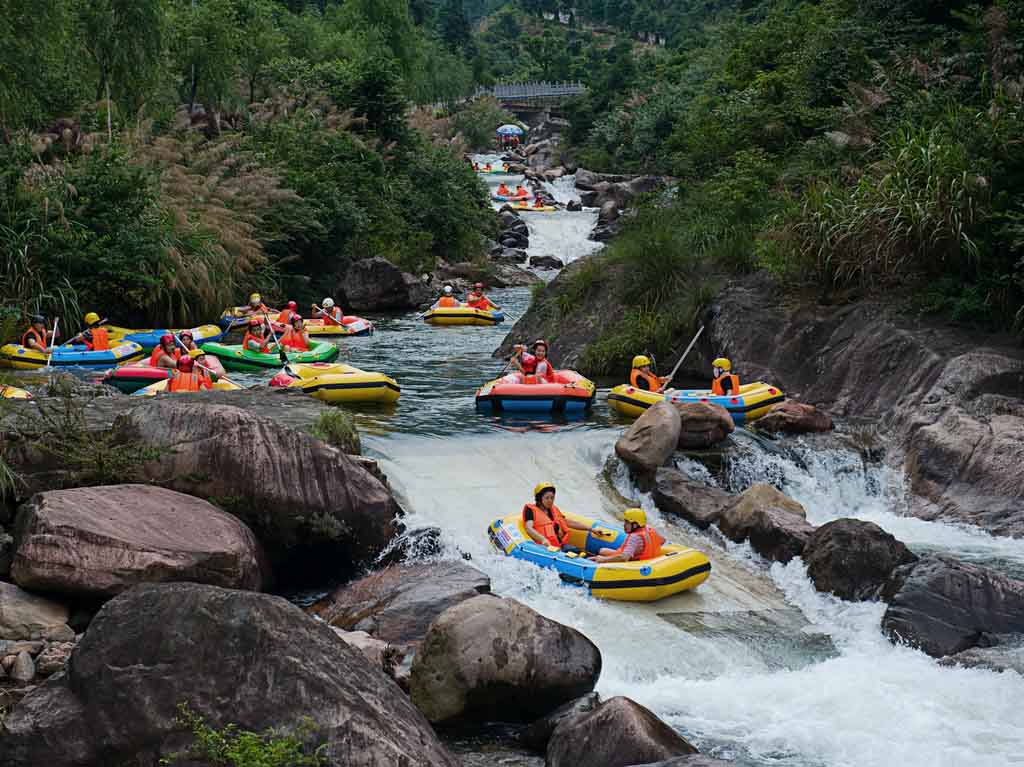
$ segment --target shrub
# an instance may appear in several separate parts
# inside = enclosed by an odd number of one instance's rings
[[[358,456],[361,452],[361,444],[359,435],[352,417],[349,413],[338,408],[331,408],[323,413],[310,429],[311,434],[322,441],[338,448],[347,454]]]
[[[501,108],[497,101],[491,98],[482,98],[474,101],[467,107],[456,113],[453,117],[454,128],[465,137],[471,148],[478,151],[490,148],[494,141],[495,131],[501,124],[515,122],[515,116]]]

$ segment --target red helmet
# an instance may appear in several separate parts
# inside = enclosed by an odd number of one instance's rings
[[[250,327],[261,327],[263,322],[258,318],[252,317],[249,322]]]
[[[530,348],[534,351],[540,346],[544,347],[546,351],[550,348],[546,340],[542,339],[538,339],[534,341]]]
[[[160,339],[160,343],[161,347],[169,345],[174,345],[174,336],[171,334],[163,334]]]
[[[294,301],[289,301],[287,305],[287,309],[294,311],[297,307],[297,303]]]
[[[481,282],[477,282],[474,286],[475,289],[481,289],[484,287],[482,283]]]
[[[184,372],[192,372],[194,365],[194,360],[191,356],[186,354],[177,360],[177,370]]]
[[[179,334],[180,339],[188,338],[194,340],[194,335],[192,330],[182,330]]]

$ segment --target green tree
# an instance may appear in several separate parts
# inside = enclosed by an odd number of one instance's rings
[[[450,50],[455,51],[463,50],[469,56],[473,56],[474,48],[470,26],[464,12],[463,0],[446,0],[439,12],[439,25],[441,37]]]
[[[265,78],[269,64],[284,54],[287,46],[287,38],[279,23],[279,9],[269,0],[237,0],[237,13],[240,24],[240,33],[238,37],[238,52],[240,68],[247,80],[249,93],[249,103],[256,101],[256,89],[260,82]]]
[[[238,64],[237,50],[238,22],[231,0],[173,0],[174,41],[173,48],[175,65],[181,77],[182,91],[191,109],[198,101],[215,108],[220,108],[235,94],[234,79]]]

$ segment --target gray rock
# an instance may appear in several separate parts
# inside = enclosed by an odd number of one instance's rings
[[[58,642],[69,642],[75,640],[75,632],[69,625],[63,624],[60,624],[44,628],[40,633],[40,638],[47,641]]]
[[[619,208],[616,202],[611,200],[601,205],[598,217],[598,225],[607,225],[619,219]]]
[[[513,248],[507,248],[503,246],[501,252],[497,255],[492,256],[493,261],[518,265],[526,262],[528,258],[528,254],[525,250]]]
[[[657,470],[652,496],[659,510],[679,516],[701,529],[706,529],[716,522],[722,513],[734,500],[735,496],[718,488],[705,486],[690,479],[676,468],[662,467]]]
[[[35,664],[30,654],[25,651],[21,651],[17,655],[15,660],[9,672],[9,677],[16,682],[28,682],[32,680],[36,673]]]
[[[615,444],[616,453],[631,469],[642,474],[652,474],[665,463],[675,450],[679,439],[681,424],[678,410],[667,402],[657,402],[645,411],[626,431]]]
[[[49,676],[64,669],[75,646],[75,642],[52,642],[36,657],[36,671],[42,676]]]
[[[755,422],[759,430],[769,432],[780,432],[792,434],[800,434],[816,432],[825,432],[833,429],[833,423],[830,417],[813,406],[792,400],[786,400],[771,407],[767,413]]]
[[[519,740],[524,744],[535,751],[544,752],[554,730],[563,720],[592,711],[600,704],[600,698],[597,692],[592,692],[559,707],[549,714],[533,722],[519,733]]]
[[[583,207],[581,201],[571,200],[566,204],[566,210],[570,212],[581,212]]]
[[[786,562],[801,554],[814,528],[806,520],[806,513],[801,505],[767,484],[757,483],[740,495],[721,515],[718,521],[719,528],[727,537],[736,542],[749,541],[753,549],[766,558],[777,561]]]
[[[975,647],[940,659],[939,664],[945,666],[959,666],[967,668],[981,668],[1001,673],[1007,671],[1015,671],[1024,678],[1024,635],[999,635],[990,638],[998,641],[993,647]]]
[[[279,597],[194,584],[144,584],[117,596],[103,607],[73,653],[65,674],[54,676],[22,700],[6,718],[0,745],[0,762],[7,767],[76,767],[100,764],[153,764],[182,747],[180,726],[175,723],[178,703],[185,701],[214,728],[233,723],[241,729],[294,728],[303,717],[310,717],[315,738],[326,745],[323,756],[330,767],[385,767],[402,764],[429,767],[456,767],[425,720],[396,685],[326,626]]]
[[[598,648],[578,631],[546,618],[512,600],[482,594],[450,608],[434,621],[412,667],[411,694],[413,702],[435,723],[450,722],[462,719],[487,719],[499,715],[504,721],[529,721],[592,690],[600,674],[601,658]]]
[[[68,623],[69,615],[68,608],[60,603],[29,593],[13,584],[0,582],[0,638],[18,640],[31,639],[50,627]]]
[[[731,416],[725,408],[716,403],[699,402],[680,402],[674,404],[680,416],[680,430],[678,440],[678,447],[683,450],[702,449],[711,447],[725,440],[734,431],[735,426]]]
[[[198,498],[157,487],[142,485],[118,485],[44,492],[33,497],[21,510],[17,550],[11,572],[16,582],[24,588],[104,597],[112,596],[139,582],[190,581],[258,591],[269,576],[261,566],[263,555],[253,533],[236,518]]]
[[[803,560],[807,567],[808,575],[819,591],[829,592],[848,600],[865,600],[875,598],[896,567],[916,561],[917,557],[902,543],[873,523],[854,519],[838,519],[817,528],[810,536],[802,553]]]
[[[532,256],[529,260],[529,265],[532,267],[546,269],[562,269],[565,263],[559,258],[552,256]]]
[[[15,656],[22,652],[27,652],[31,655],[38,655],[44,648],[47,642],[40,640],[0,640],[0,657]]]
[[[415,308],[430,300],[431,294],[428,286],[415,276],[405,273],[382,257],[375,256],[353,262],[335,292],[344,297],[346,307],[356,311],[372,311]]]
[[[0,577],[6,577],[9,573],[14,551],[14,538],[0,526]]]
[[[615,697],[601,704],[595,710],[563,720],[555,729],[547,748],[546,767],[576,767],[581,764],[590,767],[619,767],[663,760],[682,755],[697,753],[697,749],[649,710],[629,698]]]
[[[991,569],[962,562],[946,555],[932,555],[896,569],[881,595],[890,603],[882,619],[883,632],[892,640],[905,642],[934,657],[951,656],[970,648],[990,643],[986,635],[1024,633],[1024,581],[1015,580]]]
[[[649,763],[644,765],[632,765],[629,767],[734,767],[735,763],[730,761],[725,761],[702,754],[691,754],[653,763]]]

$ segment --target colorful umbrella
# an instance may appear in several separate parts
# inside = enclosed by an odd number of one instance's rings
[[[496,132],[500,135],[513,136],[520,136],[524,134],[523,129],[518,126],[510,124],[506,124],[499,127]]]

